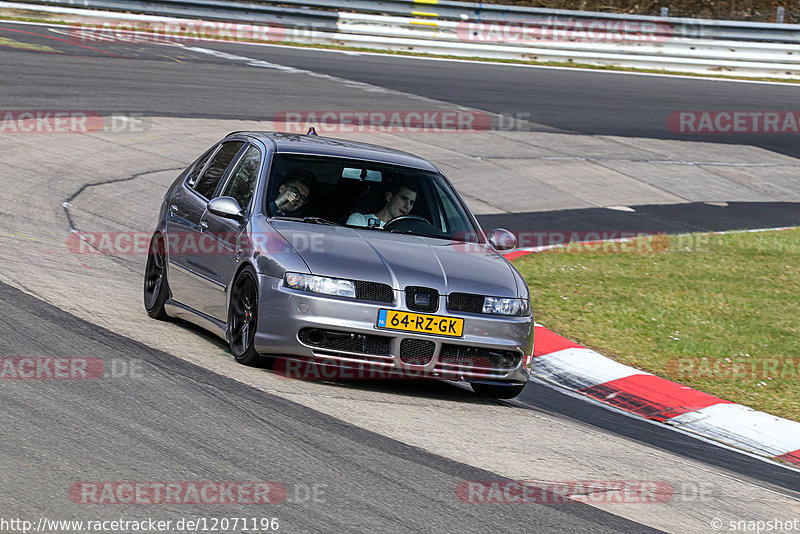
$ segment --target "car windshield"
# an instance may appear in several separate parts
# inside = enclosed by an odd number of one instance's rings
[[[333,224],[364,228],[369,230],[402,233],[460,241],[479,242],[479,233],[461,202],[448,183],[440,174],[414,168],[346,158],[292,154],[276,154],[273,160],[267,191],[267,212],[270,217],[289,218],[319,224]]]

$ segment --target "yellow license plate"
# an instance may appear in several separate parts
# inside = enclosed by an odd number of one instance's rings
[[[463,335],[464,319],[433,315],[412,313],[400,311],[381,309],[378,314],[377,327],[385,329],[391,329],[425,333],[448,336],[459,337]]]

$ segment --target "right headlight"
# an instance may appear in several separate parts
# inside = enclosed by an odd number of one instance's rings
[[[484,297],[482,313],[491,314],[513,316],[526,316],[530,314],[530,303],[528,299],[493,297]]]

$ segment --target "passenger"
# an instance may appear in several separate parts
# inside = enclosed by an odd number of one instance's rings
[[[390,188],[385,195],[386,202],[382,209],[373,214],[364,214],[356,212],[350,215],[347,221],[348,225],[371,227],[382,227],[388,222],[398,217],[409,214],[412,210],[416,200],[417,193],[411,189],[407,184],[399,183]]]
[[[295,212],[305,204],[311,194],[316,181],[316,176],[311,171],[304,169],[292,169],[286,175],[284,182],[278,189],[278,196],[269,204],[270,212],[273,216],[286,215]]]

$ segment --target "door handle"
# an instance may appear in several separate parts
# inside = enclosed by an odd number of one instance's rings
[[[178,206],[174,204],[171,204],[169,208],[170,212],[174,213],[178,211]]]
[[[208,227],[208,223],[205,221],[200,221],[199,226],[201,231],[206,230]]]

